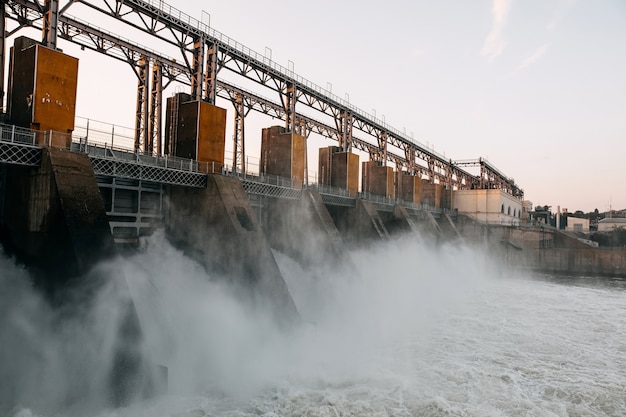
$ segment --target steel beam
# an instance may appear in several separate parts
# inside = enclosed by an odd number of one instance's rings
[[[451,181],[457,186],[469,187],[480,181],[479,176],[473,176],[442,156],[424,146],[326,90],[296,75],[290,70],[251,50],[162,1],[128,0],[68,0],[58,16],[59,36],[81,45],[137,66],[141,56],[162,63],[163,74],[171,83],[174,79],[188,85],[194,83],[203,89],[199,96],[214,104],[218,86],[217,72],[224,68],[279,93],[282,105],[280,111],[269,105],[258,105],[253,109],[275,113],[283,119],[289,131],[324,132],[349,148],[349,130],[338,126],[345,124],[345,120],[336,120],[343,112],[350,115],[353,128],[368,134],[368,140],[354,140],[354,148],[385,156],[380,157],[401,166],[410,166],[417,159],[425,162],[429,178],[445,182]],[[63,14],[73,3],[80,3],[146,33],[153,39],[157,39],[179,48],[183,59],[168,58],[97,28],[88,23],[80,22]],[[45,9],[37,0],[4,0],[8,17],[14,19],[20,27],[29,26],[36,27],[52,7]],[[489,179],[496,186],[518,197],[523,196],[523,192],[514,181],[487,164],[483,181]],[[310,108],[335,119],[338,129],[327,128],[302,117],[295,112],[295,105],[300,100]],[[194,46],[197,39],[203,39],[208,46],[204,77],[204,87],[198,73],[198,63],[194,61]],[[385,135],[384,147],[392,146],[389,150],[381,148],[379,141]],[[59,0],[46,0],[47,5]],[[409,160],[407,156],[408,149],[412,149]],[[52,28],[48,17],[48,31]],[[342,131],[338,137],[335,130]],[[397,148],[402,154],[394,153]]]
[[[201,100],[203,97],[202,91],[204,83],[203,80],[204,74],[203,67],[204,63],[205,45],[204,39],[201,37],[195,37],[193,45],[192,71],[191,76],[191,100]]]
[[[0,114],[3,114],[5,111],[4,105],[5,89],[5,66],[6,58],[5,54],[6,38],[6,8],[7,6],[4,1],[0,7]]]
[[[57,49],[57,38],[58,16],[58,8],[59,4],[58,0],[45,0],[44,9],[45,12],[43,17],[42,40],[42,44],[52,49]]]
[[[233,171],[237,172],[238,168],[241,173],[246,173],[245,160],[245,121],[246,111],[243,96],[241,93],[237,93],[234,101],[233,102],[235,109],[235,116],[233,146],[234,144],[233,153]]]
[[[295,115],[296,95],[296,91],[295,84],[291,82],[287,83],[283,93],[284,101],[283,99],[285,114],[285,126],[288,132],[295,132]]]
[[[204,91],[204,96],[206,101],[211,104],[216,104],[217,84],[218,83],[217,76],[219,71],[218,58],[218,43],[210,43],[207,48],[206,61],[206,69]]]
[[[148,148],[147,131],[146,127],[148,118],[148,73],[149,61],[143,56],[136,67],[136,73],[138,80],[137,88],[136,105],[135,132],[135,138],[134,149],[136,152],[140,152],[143,145],[143,152],[147,154]]]
[[[162,103],[163,77],[160,62],[154,62],[152,68],[152,82],[151,87],[150,114],[148,153],[153,153],[156,144],[156,155],[162,155]]]

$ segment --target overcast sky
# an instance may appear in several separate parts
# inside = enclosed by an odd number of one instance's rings
[[[291,61],[297,74],[350,100],[352,104],[379,117],[384,115],[386,122],[454,160],[485,157],[526,191],[525,198],[542,205],[588,211],[626,208],[626,0],[486,0],[338,1],[334,0],[300,1],[187,0],[169,3],[258,52],[271,54],[273,60],[288,68]],[[77,115],[133,127],[136,79],[128,65],[65,46],[67,52],[81,59]],[[256,153],[262,127],[283,123],[266,119],[246,124],[246,147]],[[232,105],[223,103],[228,112],[228,125],[232,124]]]

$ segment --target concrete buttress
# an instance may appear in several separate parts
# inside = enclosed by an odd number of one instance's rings
[[[416,223],[410,216],[405,207],[395,204],[393,212],[384,213],[380,213],[381,218],[383,219],[385,226],[390,234],[391,236],[407,233],[415,234],[419,235],[420,232],[419,227]]]
[[[181,187],[170,187],[168,218],[166,224],[168,239],[181,248],[205,267],[209,273],[221,275],[229,279],[244,294],[252,299],[258,305],[270,305],[278,319],[284,322],[289,322],[300,318],[288,289],[272,253],[268,242],[250,204],[246,193],[238,179],[219,175],[208,175],[206,190]]]
[[[92,297],[110,280],[92,268],[100,261],[115,254],[115,248],[103,201],[89,157],[85,154],[70,151],[66,149],[42,148],[42,164],[39,168],[6,167],[4,210],[1,238],[2,244],[22,262],[34,269],[34,280],[54,305],[61,305],[68,313],[72,308],[79,312],[93,301]],[[133,302],[124,280],[119,280],[120,291],[127,295],[116,308],[120,311],[118,342],[115,348],[109,383],[110,400],[117,405],[126,404],[137,395],[152,396],[158,383],[161,387],[166,384],[163,377],[154,379],[145,377],[153,366],[139,351],[143,337]]]
[[[113,254],[114,244],[102,199],[88,155],[63,149],[43,148],[42,153],[42,162],[39,168],[8,167],[6,171],[6,187],[2,243],[22,261],[41,270],[45,276],[41,283],[47,291],[52,291],[73,277],[84,274],[98,261]]]
[[[463,238],[449,214],[445,213],[442,213],[438,223],[442,232],[443,236],[448,240],[453,241],[458,240],[462,240]]]
[[[333,221],[319,193],[315,191],[304,189],[300,200],[268,199],[263,222],[270,245],[276,250],[284,253],[306,265],[312,265],[331,264],[335,261],[341,259],[345,260],[346,248],[338,230]]]
[[[357,198],[355,207],[329,207],[329,211],[335,224],[347,243],[352,246],[361,246],[369,242],[389,239],[389,233],[375,207],[368,201]]]

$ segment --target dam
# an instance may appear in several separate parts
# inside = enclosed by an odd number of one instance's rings
[[[62,232],[67,243],[80,253],[63,267],[76,273],[92,264],[103,247],[131,245],[161,227],[182,244],[182,236],[192,230],[214,237],[214,233],[200,230],[194,222],[180,221],[177,209],[193,217],[178,201],[199,198],[213,184],[212,196],[227,191],[232,198],[216,197],[223,211],[196,220],[216,226],[224,219],[235,229],[219,231],[219,239],[199,252],[216,249],[227,251],[219,256],[222,271],[232,265],[226,243],[249,240],[233,231],[253,232],[262,247],[284,250],[306,263],[312,246],[324,247],[328,256],[340,256],[342,248],[399,233],[421,233],[439,241],[488,237],[508,258],[526,267],[565,272],[623,274],[624,266],[619,253],[598,252],[554,229],[529,226],[523,189],[484,158],[452,161],[364,111],[171,6],[138,1],[118,5],[120,9],[107,11],[96,1],[59,9],[57,2],[10,2],[3,11],[2,24],[16,22],[11,34],[27,28],[18,15],[28,15],[41,26],[41,41],[19,36],[7,53],[3,36],[2,61],[10,61],[6,78],[3,67],[1,95],[7,97],[0,138],[3,243],[31,262],[44,262],[49,269],[57,257],[51,249]],[[63,40],[128,63],[137,77],[136,126],[130,137],[114,133],[116,127],[98,128],[76,117],[78,59],[62,52],[57,44]],[[167,44],[184,44],[180,51],[186,63],[73,18],[67,11],[73,7],[86,7],[138,30],[146,38]],[[284,125],[268,127],[252,136],[261,137],[258,169],[251,171],[247,162],[245,119],[251,110],[284,120]],[[251,81],[278,95],[278,103],[252,90],[239,87],[224,72]],[[313,134],[324,136],[336,144],[309,150],[308,138]],[[169,29],[174,39],[137,25],[136,18]],[[163,101],[163,92],[171,82],[184,82],[189,92],[177,92]],[[225,157],[228,112],[232,118],[232,160]],[[90,216],[83,219],[70,200],[79,196],[84,199],[73,203],[89,207]],[[317,156],[317,178],[309,178],[311,154]],[[230,110],[215,105],[219,98],[233,104]],[[294,221],[295,213],[305,213],[305,221]],[[55,222],[67,223],[56,232]],[[216,206],[206,200],[198,205]]]
[[[138,29],[158,41],[179,46],[185,59],[171,58],[75,18],[68,13],[76,4],[59,11],[57,1],[8,1],[2,17],[4,35],[7,19],[24,26],[41,26],[41,40],[18,36],[7,54],[3,36],[2,61],[9,61],[9,73],[2,77],[2,95],[7,97],[0,127],[0,240],[5,251],[36,272],[38,284],[52,300],[87,274],[104,259],[136,250],[143,238],[159,233],[213,276],[230,276],[240,296],[254,304],[271,306],[273,320],[288,328],[300,320],[299,310],[275,258],[280,253],[304,266],[345,264],[351,250],[403,239],[420,239],[437,246],[467,243],[483,245],[504,265],[542,272],[626,276],[625,252],[595,250],[584,243],[547,226],[527,225],[523,189],[485,159],[451,161],[381,120],[207,26],[163,2],[137,1],[117,2],[117,9],[102,8],[97,1],[77,2],[137,29],[137,18],[147,25]],[[136,124],[131,138],[83,122],[76,114],[78,59],[61,51],[60,42],[69,42],[129,63],[137,80]],[[132,301],[124,307],[122,334],[139,339],[142,331]],[[270,123],[258,133],[245,129],[246,116],[251,110],[281,120],[281,124]],[[271,91],[275,99],[236,85],[223,72],[241,77]],[[245,163],[251,137],[261,142],[258,171]],[[163,101],[164,87],[173,81],[188,87]],[[307,139],[313,134],[327,138],[330,145],[310,150]],[[226,146],[229,117],[233,129],[232,157],[227,164]],[[135,368],[125,368],[113,377],[117,381],[133,380]],[[309,177],[309,155],[317,155],[317,178]],[[133,349],[121,350],[120,363],[134,363]],[[167,39],[154,27],[166,27],[175,39]],[[233,109],[217,106],[218,99],[229,101]],[[469,214],[463,208],[472,204],[482,207]]]

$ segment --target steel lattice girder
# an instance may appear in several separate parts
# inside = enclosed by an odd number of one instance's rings
[[[123,178],[154,182],[168,184],[202,188],[206,187],[207,181],[207,175],[202,173],[192,172],[158,167],[130,162],[90,156],[91,161],[96,175],[102,175]]]
[[[28,166],[39,166],[41,162],[42,149],[38,147],[28,145],[13,143],[0,142],[0,163],[14,164]]]
[[[286,199],[298,200],[301,198],[302,190],[277,185],[254,181],[247,179],[240,179],[240,180],[245,191],[249,194],[253,194]]]
[[[328,205],[338,206],[351,207],[356,207],[356,198],[353,198],[345,196],[340,196],[332,194],[325,193],[319,192],[323,202]]]
[[[428,174],[431,179],[439,178],[440,182],[448,183],[456,178],[456,186],[467,186],[476,181],[468,180],[474,176],[454,166],[449,161],[398,131],[322,88],[298,76],[294,72],[283,67],[249,49],[162,1],[144,0],[85,0],[77,1],[71,0],[59,14],[59,29],[63,38],[63,25],[75,27],[80,23],[64,15],[68,8],[73,4],[81,3],[89,7],[179,48],[186,66],[178,64],[172,59],[160,59],[164,64],[164,71],[169,74],[168,66],[177,66],[176,72],[167,75],[171,82],[176,77],[181,82],[190,83],[193,69],[188,55],[193,55],[193,43],[202,38],[206,44],[216,48],[218,70],[225,68],[282,94],[286,84],[292,84],[296,92],[294,102],[301,101],[311,108],[333,117],[348,111],[352,116],[352,123],[358,129],[375,137],[385,132],[389,144],[403,150],[408,146],[416,149],[415,155],[428,163]],[[21,0],[7,0],[6,2],[14,13],[8,16],[25,25],[34,26],[34,21],[43,18],[44,9],[37,1]],[[503,175],[494,181],[499,187],[502,183],[508,193],[512,190],[516,196],[523,196],[523,191]],[[135,46],[127,46],[120,48],[127,61],[136,61],[141,54]],[[399,166],[413,166],[413,161],[407,164],[404,157],[394,156],[391,160]],[[108,49],[99,45],[95,46],[87,44],[90,48],[109,55]],[[67,38],[81,45],[85,44],[77,41],[66,32]],[[94,34],[88,34],[86,38],[92,38]],[[99,41],[103,36],[95,36]]]

